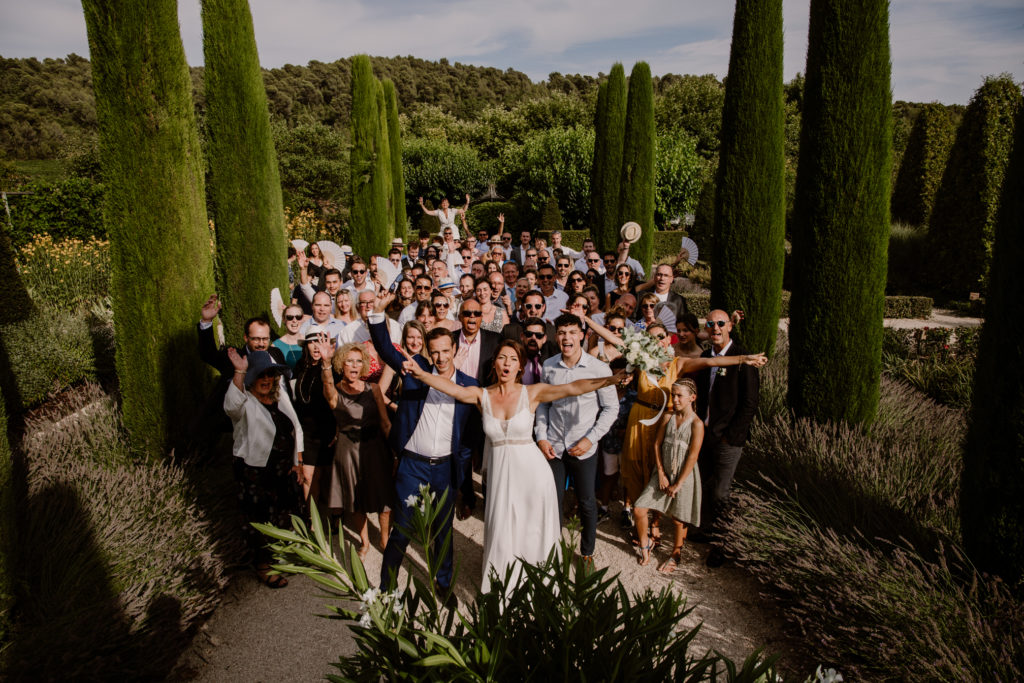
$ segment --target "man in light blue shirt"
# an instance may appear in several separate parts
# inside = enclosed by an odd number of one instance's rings
[[[597,513],[595,486],[598,462],[596,455],[598,440],[608,432],[617,417],[619,408],[617,395],[613,385],[594,392],[539,405],[536,412],[535,435],[539,448],[548,460],[555,480],[561,515],[567,471],[573,475],[582,525],[580,552],[585,562],[591,563],[596,541]],[[561,352],[543,363],[542,381],[549,384],[563,384],[585,378],[606,377],[612,374],[608,365],[583,351],[583,327],[579,317],[565,313],[555,319],[556,340]]]

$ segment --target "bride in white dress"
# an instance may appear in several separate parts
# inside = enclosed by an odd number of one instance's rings
[[[560,521],[554,479],[549,465],[533,439],[534,414],[539,404],[586,393],[614,384],[622,379],[623,373],[601,378],[583,379],[564,385],[534,384],[526,387],[519,382],[522,374],[524,353],[522,345],[512,340],[505,340],[498,347],[494,361],[495,384],[488,387],[463,387],[437,375],[426,372],[411,359],[405,363],[404,369],[421,381],[461,402],[476,404],[481,408],[486,439],[484,459],[487,476],[482,591],[489,592],[492,569],[500,578],[512,566],[511,586],[517,585],[521,572],[520,560],[533,564],[545,562],[560,538]]]

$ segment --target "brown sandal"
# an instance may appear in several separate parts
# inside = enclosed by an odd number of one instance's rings
[[[674,573],[681,561],[681,554],[677,551],[671,554],[669,558],[658,567],[657,571],[664,574],[670,574]]]

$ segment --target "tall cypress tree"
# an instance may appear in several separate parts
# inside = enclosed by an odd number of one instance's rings
[[[911,130],[892,192],[891,207],[893,219],[916,225],[925,225],[930,218],[935,198],[955,136],[954,116],[950,109],[940,103],[928,103],[922,108]]]
[[[592,225],[592,235],[599,250],[603,251],[615,248],[619,238],[622,193],[620,187],[623,160],[627,95],[626,77],[621,63],[615,63],[606,82],[602,128],[595,137],[595,168],[598,164],[597,136],[602,137],[599,184],[596,178],[591,191],[594,210],[594,221]]]
[[[620,176],[621,190],[619,225],[628,221],[636,221],[642,227],[642,236],[631,250],[631,255],[648,270],[653,252],[654,233],[656,228],[654,220],[655,196],[655,135],[653,83],[649,66],[646,62],[639,62],[633,66],[629,82],[621,172]],[[614,238],[618,239],[617,227]]]
[[[393,81],[386,78],[383,82],[385,104],[387,108],[387,131],[390,155],[393,211],[394,215],[394,235],[402,238],[406,236],[407,220],[403,169],[397,93]]]
[[[376,252],[385,256],[394,232],[394,199],[392,179],[391,147],[388,132],[388,109],[383,84],[377,79],[376,84],[376,101],[380,142],[380,152],[377,156],[374,180],[376,190],[377,202],[383,204],[387,221],[387,229],[383,239],[376,243]]]
[[[784,259],[785,203],[782,0],[737,0],[722,122],[715,216],[715,238],[712,256],[712,308],[745,310],[746,318],[740,332],[744,347],[771,353],[777,338]]]
[[[1014,144],[1002,191],[1002,199],[996,228],[988,295],[976,366],[971,416],[965,446],[961,501],[962,530],[965,545],[974,563],[980,568],[1000,575],[1012,585],[1024,576],[1024,346],[1024,319],[1020,314],[1020,302],[1024,294],[1024,190],[1024,112],[1023,108],[1017,116]]]
[[[380,177],[379,158],[385,153],[380,122],[381,118],[377,101],[378,83],[372,72],[371,60],[365,55],[358,55],[352,58],[352,107],[351,116],[352,146],[350,160],[352,195],[351,220],[353,249],[357,254],[366,255],[383,252],[390,239],[389,228],[394,215],[384,202],[385,195],[380,188],[385,181],[390,186],[390,168],[385,178]]]
[[[195,327],[198,311],[215,286],[204,192],[204,168],[194,113],[190,77],[180,39],[176,0],[83,0],[89,43],[99,129],[99,148],[105,187],[104,215],[110,238],[112,300],[116,330],[116,361],[125,424],[135,445],[155,456],[181,431],[204,392],[207,375],[196,350]]]
[[[225,307],[220,316],[229,338],[237,342],[242,340],[244,320],[259,315],[269,315],[269,293],[275,286],[285,290],[288,284],[286,260],[287,243],[278,166],[272,137],[265,89],[260,68],[248,0],[202,0],[202,10],[205,68],[206,121],[213,219],[216,227],[218,287]]]
[[[891,105],[888,0],[812,0],[810,7],[809,41],[799,161],[792,229],[793,292],[790,307],[789,403],[798,415],[854,422],[870,421],[876,413],[879,395],[889,221],[889,195],[891,172]]]
[[[594,120],[595,139],[591,173],[591,206],[590,215],[591,237],[598,241],[600,220],[602,215],[601,210],[601,202],[602,198],[600,190],[603,184],[605,156],[605,149],[607,144],[606,133],[606,103],[608,86],[606,81],[601,81],[598,85],[598,89]],[[599,244],[598,248],[603,251],[603,239]]]

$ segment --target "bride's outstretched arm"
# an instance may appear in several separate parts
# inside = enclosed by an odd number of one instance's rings
[[[625,371],[620,370],[615,374],[603,377],[581,379],[567,384],[555,385],[540,383],[527,386],[532,398],[535,403],[545,403],[598,390],[604,387],[613,385],[622,380],[626,375]]]
[[[459,385],[448,379],[424,370],[418,363],[409,356],[403,349],[402,353],[408,358],[403,364],[403,371],[429,386],[451,396],[460,402],[472,404],[479,404],[483,390],[479,387],[468,387]]]

